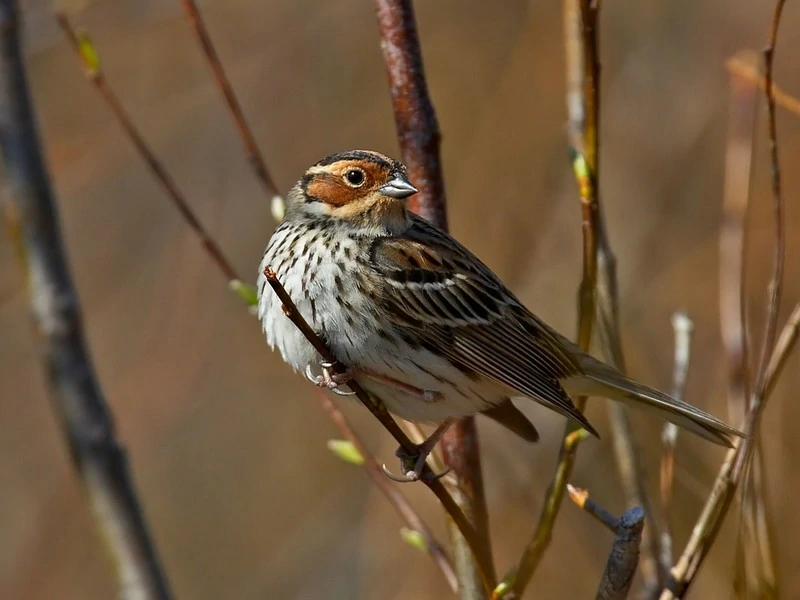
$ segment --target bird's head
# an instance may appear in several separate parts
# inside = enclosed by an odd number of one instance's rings
[[[408,180],[406,168],[402,163],[377,152],[356,150],[333,154],[310,167],[288,196],[289,203],[287,216],[326,217],[360,229],[393,232],[405,229],[408,219],[404,200],[418,191]]]

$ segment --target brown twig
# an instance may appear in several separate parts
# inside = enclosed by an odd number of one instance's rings
[[[677,564],[673,567],[668,587],[661,595],[661,600],[684,597],[709,551],[726,515],[738,486],[749,465],[754,446],[753,436],[758,434],[759,423],[771,390],[797,335],[797,321],[800,317],[800,304],[793,313],[776,344],[774,341],[783,280],[785,235],[777,142],[775,103],[772,91],[772,76],[774,53],[780,20],[785,0],[777,0],[774,10],[767,48],[764,53],[765,59],[765,91],[768,107],[768,124],[776,241],[771,280],[769,286],[769,304],[763,344],[754,389],[751,394],[743,429],[749,437],[737,440],[735,448],[729,451],[717,477],[715,484],[684,551]]]
[[[222,94],[242,140],[246,157],[268,196],[272,199],[276,197],[282,198],[267,168],[266,164],[252,132],[248,124],[243,111],[214,46],[202,17],[194,0],[181,0],[184,10],[202,49],[211,70],[215,83]]]
[[[43,158],[28,86],[21,46],[18,3],[13,0],[1,0],[0,5],[0,36],[3,40],[0,61],[0,138],[7,176],[13,191],[10,199],[18,216],[24,253],[22,260],[33,310],[36,339],[47,375],[50,398],[93,512],[95,523],[105,542],[115,567],[121,599],[165,600],[171,597],[168,582],[160,564],[137,496],[126,453],[117,439],[112,415],[96,377],[83,329],[79,300],[68,265],[60,229],[54,193]]]
[[[387,72],[400,150],[411,179],[420,191],[410,200],[409,207],[440,228],[447,229],[445,189],[441,169],[439,128],[434,109],[428,93],[412,0],[374,0],[381,40],[381,48]],[[491,547],[487,509],[481,468],[478,435],[474,417],[458,420],[444,435],[441,444],[445,462],[451,469],[457,481],[454,498],[473,524],[491,565]],[[486,598],[484,582],[458,531],[451,527],[461,598]],[[493,588],[496,577],[493,567],[483,575],[488,575]]]
[[[727,150],[725,196],[720,242],[720,307],[721,329],[728,365],[729,385],[728,398],[730,419],[741,422],[747,411],[748,385],[748,346],[744,292],[745,228],[749,200],[754,123],[758,89],[757,80],[740,75],[738,71],[732,71],[731,84],[731,109]],[[737,535],[734,586],[740,597],[750,584],[775,589],[774,559],[766,515],[765,491],[760,485],[764,484],[761,469],[762,453],[758,438],[752,451],[754,456],[741,488],[741,517]],[[742,65],[750,64],[756,70],[756,56],[749,52],[745,57],[735,59]],[[755,596],[764,597],[763,589]]]
[[[233,287],[241,282],[234,269],[212,237],[208,233],[192,210],[171,176],[149,147],[112,90],[99,66],[94,49],[88,47],[88,38],[77,33],[63,12],[58,12],[56,18],[58,23],[76,56],[84,67],[87,79],[99,93],[126,134],[146,163],[152,174],[160,183],[185,221],[197,235],[203,247]]]
[[[440,481],[434,477],[427,464],[420,478],[431,490],[442,504],[445,510],[458,528],[475,557],[481,574],[490,572],[491,558],[486,547],[481,546],[481,540],[473,526]],[[273,272],[268,267],[264,272],[267,281],[282,303],[284,312],[322,358],[333,365],[332,371],[335,375],[343,373],[344,369],[322,340],[313,330],[297,309],[295,304]],[[379,401],[377,403],[356,381],[350,380],[347,385],[361,402],[381,423],[405,451],[412,455],[416,452],[416,447]],[[489,576],[482,578],[482,585],[491,589]],[[461,582],[459,578],[459,590]]]
[[[679,429],[674,423],[665,423],[662,430],[662,442],[664,450],[662,457],[660,473],[660,486],[662,507],[664,518],[663,530],[661,536],[661,567],[665,573],[670,569],[673,563],[673,545],[671,527],[671,506],[675,451]],[[680,400],[684,399],[689,367],[691,356],[691,341],[693,329],[693,322],[686,313],[675,313],[672,318],[675,342],[673,382],[673,397]]]
[[[427,550],[454,593],[458,592],[458,580],[447,552],[424,521],[409,503],[405,495],[385,475],[376,459],[372,456],[340,410],[336,406],[329,396],[318,389],[316,395],[322,407],[342,433],[355,447],[364,459],[364,469],[372,481],[411,529],[422,534]]]
[[[178,206],[180,213],[192,230],[200,239],[207,256],[218,266],[221,273],[229,281],[229,286],[247,299],[245,286],[233,266],[199,220],[166,170],[138,132],[97,66],[90,63],[91,59],[82,48],[80,36],[75,32],[64,15],[59,13],[57,17],[60,24],[77,55],[87,71],[87,78],[101,94],[147,164],[155,177],[162,185],[170,198]],[[337,426],[347,438],[353,441],[356,434],[341,412],[336,417],[328,411]],[[446,491],[440,484],[431,488],[449,510],[458,509]],[[406,500],[402,507],[394,506],[408,520],[410,506]],[[409,525],[420,532],[429,531],[427,527],[418,527],[413,523],[421,523],[418,514]],[[367,463],[377,464],[374,458],[364,450],[363,446],[359,448]],[[432,554],[451,585],[451,581],[439,558]],[[456,515],[453,520],[462,525],[467,522],[464,517]],[[441,548],[441,544],[433,540],[431,548]],[[399,493],[396,489],[390,500],[397,497]]]
[[[765,93],[766,87],[766,83],[764,77],[760,76],[757,65],[751,61],[743,59],[739,57],[731,57],[725,63],[725,68],[731,73],[750,81],[756,82],[761,91]],[[794,97],[783,90],[776,84],[773,81],[771,85],[772,91],[771,96],[773,97],[777,105],[782,107],[800,116],[800,100]]]

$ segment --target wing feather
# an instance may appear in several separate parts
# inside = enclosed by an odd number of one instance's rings
[[[456,241],[415,216],[413,225],[403,236],[375,239],[370,252],[371,267],[379,274],[378,287],[383,292],[379,297],[395,326],[407,331],[454,362],[475,371],[543,404],[578,423],[596,435],[595,431],[574,405],[559,381],[581,372],[577,362],[559,343],[558,335],[543,324],[523,306],[487,267]]]

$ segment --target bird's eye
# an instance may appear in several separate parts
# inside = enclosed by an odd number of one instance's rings
[[[364,172],[359,169],[351,169],[346,172],[344,176],[348,184],[354,187],[359,187],[364,184],[365,176]]]

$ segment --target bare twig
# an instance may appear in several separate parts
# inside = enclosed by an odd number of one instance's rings
[[[594,501],[589,495],[588,490],[577,488],[567,483],[567,490],[570,500],[580,508],[592,516],[613,533],[616,529],[619,520],[604,508]]]
[[[599,4],[588,0],[564,0],[564,16],[567,63],[567,105],[569,117],[568,131],[573,154],[573,165],[580,190],[583,242],[583,274],[579,290],[578,345],[587,352],[590,348],[596,315],[606,358],[620,370],[625,371],[618,317],[618,299],[614,257],[603,222],[598,186],[599,164],[599,104],[600,72],[598,38]],[[564,486],[571,472],[575,457],[575,447],[568,452],[563,444],[556,476],[547,493],[544,510],[535,533],[525,550],[516,571],[515,593],[521,594],[536,568],[551,537],[551,531],[564,494]],[[614,446],[622,478],[630,503],[643,506],[653,529],[652,511],[645,488],[643,472],[627,415],[621,406],[613,405],[610,409],[614,435]],[[658,535],[648,534],[645,541],[645,560],[643,567],[646,584],[655,588],[659,582],[658,555]],[[576,405],[583,411],[586,398],[576,398]],[[568,423],[567,433],[575,428]]]
[[[231,263],[207,231],[166,170],[138,132],[114,94],[102,73],[89,62],[90,58],[82,48],[80,36],[75,32],[63,14],[58,14],[58,21],[87,71],[87,78],[101,94],[133,143],[150,168],[153,174],[179,209],[186,222],[199,238],[207,255],[219,268],[231,288],[252,304],[247,288]],[[429,535],[430,530],[413,510],[405,499],[398,501],[402,494],[394,488],[391,495],[385,493],[392,486],[381,485],[381,490],[413,529],[421,532],[426,537],[432,556],[452,587],[452,566],[448,566],[446,557],[441,549],[441,544]],[[332,403],[324,403],[323,407],[343,434],[357,446],[365,460],[366,466],[378,463],[360,444],[352,427]],[[437,497],[450,497],[441,484],[432,488]],[[456,515],[453,519],[458,524],[466,523],[465,517]],[[444,499],[443,505],[457,509],[452,500]],[[388,483],[381,472],[381,480],[384,485]],[[373,472],[368,467],[368,472],[372,478]]]
[[[728,365],[729,385],[728,398],[730,419],[740,422],[747,411],[748,385],[748,347],[744,293],[745,224],[748,210],[755,111],[757,100],[757,80],[742,76],[739,70],[731,72],[731,109],[727,150],[725,197],[720,242],[720,307],[721,329]],[[741,488],[741,516],[737,536],[734,586],[740,597],[749,585],[763,586],[771,589],[775,588],[774,560],[768,527],[765,493],[761,467],[762,456],[760,443],[757,438],[753,450],[753,460]],[[740,65],[749,65],[757,72],[755,54],[750,53],[736,59]],[[755,596],[761,597],[765,595],[761,589]]]
[[[664,449],[661,463],[660,476],[660,484],[662,508],[664,517],[664,523],[661,539],[661,554],[660,559],[662,568],[666,573],[673,564],[673,548],[671,528],[671,506],[675,451],[679,428],[672,423],[665,423],[662,430],[662,441]],[[684,399],[691,354],[691,342],[693,327],[693,322],[686,313],[679,312],[673,315],[672,320],[675,340],[673,386],[673,397],[680,400]]]
[[[203,247],[229,282],[232,288],[243,285],[233,267],[191,209],[187,201],[166,169],[149,147],[112,90],[99,66],[94,49],[88,50],[88,38],[83,37],[74,30],[64,13],[60,12],[56,16],[58,23],[76,55],[84,67],[87,79],[100,94],[128,137],[144,160],[154,177],[158,180],[185,221],[197,235]]]
[[[487,548],[481,546],[481,541],[473,526],[440,481],[435,477],[427,464],[420,478],[431,490],[442,504],[445,510],[458,528],[473,554],[478,564],[480,573],[489,572],[491,559]],[[339,364],[335,357],[297,309],[291,298],[273,272],[268,267],[264,272],[266,279],[282,303],[284,312],[324,360],[333,364],[332,373],[341,374],[345,369]],[[378,400],[372,398],[356,381],[350,380],[347,385],[361,402],[381,423],[405,451],[412,455],[416,450],[415,446]],[[490,579],[486,576],[482,581],[482,585],[489,587]]]
[[[239,102],[214,46],[202,17],[194,0],[181,0],[185,12],[199,42],[213,75],[214,81],[222,94],[242,140],[246,157],[268,196],[272,199],[281,197],[268,169]]]
[[[47,375],[52,405],[68,443],[73,463],[81,478],[93,512],[96,525],[103,537],[117,572],[120,597],[130,599],[169,599],[171,594],[138,500],[125,451],[118,442],[112,416],[97,379],[83,332],[80,306],[65,255],[54,194],[41,151],[21,49],[18,2],[11,0],[1,0],[0,5],[0,35],[2,39],[2,56],[0,60],[0,142],[12,191],[11,200],[19,219],[24,256],[22,260],[32,304],[37,341]]]
[[[743,430],[750,437],[737,440],[736,447],[729,451],[717,477],[715,484],[684,551],[678,562],[671,571],[671,580],[661,596],[661,600],[684,597],[709,551],[725,517],[737,488],[750,462],[754,446],[753,436],[758,435],[758,427],[772,387],[797,336],[797,326],[795,314],[800,312],[800,304],[795,310],[777,342],[774,342],[783,281],[785,234],[777,143],[775,103],[772,91],[772,75],[774,52],[780,20],[785,0],[777,0],[774,10],[767,48],[764,53],[765,59],[765,91],[768,107],[768,125],[775,224],[775,251],[769,291],[768,315],[755,386],[750,398]]]
[[[317,396],[322,407],[342,433],[355,447],[364,459],[364,468],[369,477],[411,529],[422,534],[427,549],[435,563],[444,576],[453,593],[458,591],[458,581],[450,559],[446,551],[430,529],[410,504],[399,488],[386,477],[377,461],[370,453],[344,416],[327,394],[317,389]]]
[[[738,438],[734,441],[735,447],[728,451],[718,474],[711,492],[681,556],[671,570],[667,587],[661,593],[660,600],[673,600],[683,598],[715,538],[727,512],[742,474],[742,459],[750,442],[750,438]],[[800,335],[800,302],[794,308],[777,341],[767,371],[765,393],[763,398],[748,412],[743,429],[744,433],[751,433],[755,430],[766,403]]]
[[[766,83],[764,77],[760,76],[758,68],[754,62],[735,56],[727,60],[724,67],[731,73],[743,78],[757,83],[760,90],[764,92],[766,88]],[[771,85],[772,90],[771,94],[777,105],[782,107],[800,116],[800,101],[796,98],[784,91],[776,84],[773,81]]]
[[[400,150],[411,179],[421,191],[410,200],[410,208],[442,229],[447,229],[445,189],[441,169],[439,128],[434,109],[428,93],[413,7],[412,0],[374,0],[381,39],[381,48],[387,72]],[[490,580],[492,590],[496,579],[491,559],[491,543],[480,459],[478,434],[473,416],[457,421],[442,437],[442,449],[445,462],[452,470],[458,484],[453,493],[456,501],[472,522],[488,557],[491,570],[484,573]],[[461,598],[485,598],[487,591],[475,561],[471,559],[459,532],[451,527]]]

